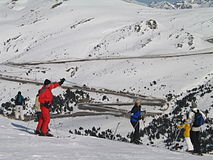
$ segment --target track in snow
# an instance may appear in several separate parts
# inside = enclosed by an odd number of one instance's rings
[[[115,108],[110,106],[121,106],[132,105],[132,103],[125,103],[119,102],[121,103],[105,103],[107,104],[99,103],[82,103],[78,104],[78,108],[81,110],[89,110],[94,112],[81,112],[69,115],[63,115],[61,116],[53,115],[53,117],[58,118],[64,117],[87,116],[106,115],[106,114],[110,115],[126,117],[130,117],[126,110],[120,109]],[[169,108],[165,109],[164,107],[166,103],[166,101],[162,99],[140,95],[139,94],[120,92],[111,90],[103,89],[98,89],[73,85],[65,85],[61,88],[68,89],[78,89],[83,90],[89,92],[99,93],[124,97],[127,97],[133,99],[138,98],[142,99],[143,105],[150,106],[155,106],[160,107],[159,111],[163,111],[161,112],[149,112],[145,115],[147,116],[151,116],[163,114],[161,113]],[[25,83],[30,83],[36,85],[43,85],[43,82],[40,82],[36,80],[28,79],[20,77],[10,76],[8,76],[0,74],[0,79],[10,81]],[[31,116],[26,119],[31,120],[32,118]]]
[[[187,54],[188,53],[171,54],[153,55],[138,56],[124,57],[117,57],[99,58],[92,58],[78,59],[74,59],[58,60],[54,60],[39,62],[26,62],[20,63],[10,62],[2,63],[5,65],[22,66],[29,65],[33,65],[50,64],[57,64],[81,62],[98,61],[104,61],[121,60],[139,59],[165,59],[169,58],[184,57],[194,56],[205,55],[213,55],[213,51],[208,51],[210,52],[191,53]]]
[[[114,95],[119,96],[126,97],[134,99],[137,98],[141,98],[143,100],[150,101],[154,101],[156,103],[162,103],[159,105],[163,106],[162,105],[167,102],[163,99],[158,98],[154,97],[150,97],[138,94],[136,94],[128,92],[124,92],[111,90],[102,88],[102,89],[91,88],[83,86],[73,85],[63,85],[62,88],[67,89],[79,89],[85,91],[97,93],[107,94],[110,95]],[[8,81],[18,82],[25,83],[30,83],[36,85],[43,85],[43,82],[37,80],[24,78],[15,76],[9,76],[1,74],[0,75],[0,79]]]

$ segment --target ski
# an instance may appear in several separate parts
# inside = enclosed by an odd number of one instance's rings
[[[76,137],[68,136],[53,136],[55,135],[51,136],[43,136],[36,134],[32,134],[39,137],[49,138],[53,138],[64,139],[76,139]]]
[[[170,151],[175,152],[187,154],[198,156],[204,156],[204,154],[199,154],[191,152],[184,151],[186,152],[182,151],[174,150],[170,149]]]

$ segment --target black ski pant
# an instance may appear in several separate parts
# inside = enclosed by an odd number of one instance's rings
[[[139,121],[137,122],[131,121],[131,123],[134,129],[135,129],[132,140],[130,141],[135,142],[140,139],[139,135],[139,131],[140,125]]]
[[[37,122],[41,119],[42,115],[41,112],[36,112],[35,115],[36,113],[36,117],[35,121]]]
[[[194,148],[194,152],[197,153],[201,153],[201,149],[200,142],[201,144],[200,139],[200,131],[191,131],[190,134],[190,138]]]

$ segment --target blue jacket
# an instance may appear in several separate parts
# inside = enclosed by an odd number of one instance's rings
[[[131,111],[132,115],[130,119],[130,121],[134,122],[138,122],[141,118],[142,115],[141,106],[137,107],[139,106],[134,106]]]

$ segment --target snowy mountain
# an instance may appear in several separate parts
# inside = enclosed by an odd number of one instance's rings
[[[125,138],[133,130],[129,123],[127,112],[131,109],[133,100],[138,97],[143,99],[143,109],[147,112],[141,138],[144,144],[162,148],[158,149],[142,146],[134,146],[129,144],[78,136],[75,140],[57,140],[57,145],[50,139],[44,140],[43,149],[47,144],[51,146],[48,153],[55,152],[66,159],[70,155],[62,151],[60,155],[57,146],[65,146],[66,151],[73,148],[77,157],[87,153],[89,158],[94,155],[94,159],[100,159],[101,153],[112,145],[120,149],[115,153],[113,147],[111,151],[113,156],[105,159],[129,159],[130,156],[138,160],[145,153],[147,159],[155,158],[150,151],[159,152],[162,160],[167,156],[174,158],[178,156],[189,159],[189,155],[165,151],[166,145],[167,133],[155,133],[151,131],[150,134],[145,133],[154,127],[157,131],[165,126],[164,123],[159,124],[154,122],[168,121],[179,116],[177,121],[169,123],[173,126],[169,132],[175,136],[175,128],[189,109],[190,102],[195,99],[200,109],[206,112],[210,122],[212,118],[213,112],[212,106],[213,54],[213,21],[212,16],[213,8],[199,8],[187,10],[164,10],[151,8],[120,0],[36,0],[0,0],[0,28],[1,32],[0,41],[0,114],[14,118],[14,104],[12,100],[20,89],[27,99],[26,114],[28,118],[34,112],[32,108],[35,97],[43,82],[47,78],[53,81],[57,81],[65,76],[66,80],[63,88],[54,90],[55,100],[53,112],[56,116],[72,117],[64,119],[57,119],[57,124],[51,126],[55,135],[70,135],[69,130],[75,131],[82,127],[86,130],[101,126],[104,131],[111,128],[114,132],[117,123],[121,122],[118,133]],[[10,143],[21,144],[21,153],[26,150],[25,145],[30,143],[31,148],[30,152],[19,156],[26,159],[35,159],[40,156],[47,159],[59,159],[48,154],[46,158],[44,154],[35,153],[34,157],[28,157],[40,143],[36,142],[43,137],[35,137],[22,131],[22,127],[26,130],[27,123],[8,119],[0,117],[2,124],[0,138],[9,147],[0,146],[0,158],[9,159],[6,155],[7,149],[11,147]],[[205,133],[211,132],[212,128],[211,123],[203,126]],[[101,146],[96,154],[94,148],[90,149],[88,145],[92,145],[96,143]],[[31,132],[35,126],[34,122],[30,121]],[[133,155],[132,147],[139,153]],[[75,147],[79,148],[83,152],[77,152]],[[10,152],[15,152],[17,145]],[[57,134],[54,126],[59,128]],[[35,146],[31,143],[30,139],[35,142]],[[131,156],[123,152],[131,152]],[[199,159],[194,156],[190,159]],[[206,155],[204,159],[210,159]],[[174,144],[174,137],[171,142]]]
[[[169,2],[165,1],[160,1],[162,2],[153,2],[148,5],[150,7],[156,8],[167,9],[176,9],[176,6],[173,4]]]
[[[172,2],[174,3],[165,1],[157,2],[152,2],[148,5],[149,7],[165,9],[186,9],[197,8],[201,8],[212,7],[213,5],[213,1],[211,0],[180,0],[182,1]]]

